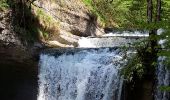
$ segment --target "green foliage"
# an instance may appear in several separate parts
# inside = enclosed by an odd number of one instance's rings
[[[162,86],[158,88],[162,91],[165,91],[170,92],[170,86]]]
[[[130,28],[135,29],[145,29],[143,28],[146,24],[147,26],[146,21],[147,17],[146,16],[146,0],[130,0],[132,1],[128,7],[127,9],[129,10],[126,12],[125,19],[126,19],[124,23],[123,22],[122,27],[129,29],[129,28],[132,29]]]
[[[9,8],[9,6],[7,2],[7,0],[0,0],[0,10],[4,11],[4,10]]]
[[[134,75],[139,78],[142,78],[145,73],[146,73],[145,71],[146,65],[145,67],[144,61],[145,53],[149,51],[147,51],[148,47],[148,41],[150,40],[146,39],[141,39],[143,40],[140,40],[130,45],[131,48],[132,47],[136,50],[136,54],[131,55],[130,57],[126,57],[127,61],[128,61],[124,68],[120,71],[123,71],[121,72],[125,79],[129,81],[132,81],[132,79]],[[129,47],[125,47],[128,48],[129,48]]]
[[[170,1],[168,0],[163,0],[162,3],[161,22],[157,23],[157,28],[161,28],[165,30],[164,31],[161,35],[158,36],[158,40],[165,40],[165,43],[163,44],[163,48],[161,46],[158,48],[162,48],[162,49],[159,49],[158,56],[162,56],[166,57],[166,61],[165,59],[164,63],[169,69],[170,67]]]
[[[126,29],[150,29],[156,29],[157,26],[161,26],[156,23],[152,23],[148,24],[147,21],[147,15],[146,11],[147,5],[146,0],[115,0],[111,2],[108,0],[83,0],[84,3],[90,8],[92,13],[99,17],[104,22],[106,27],[114,27]],[[162,21],[170,23],[168,19],[170,19],[170,1],[168,0],[162,0],[162,13],[161,17]],[[153,16],[155,19],[156,13],[156,1],[157,0],[153,1]]]
[[[94,14],[98,16],[105,22],[107,28],[108,27],[126,28],[138,28],[146,25],[142,25],[146,23],[146,0],[114,0],[113,2],[109,2],[109,0],[83,0],[86,5],[88,5],[88,6]]]
[[[142,64],[141,59],[139,56],[135,55],[134,55],[130,58],[128,58],[128,62],[126,66],[123,68],[121,73],[125,76],[123,77],[129,81],[132,81],[132,79],[134,75],[134,74],[138,76],[140,78],[142,78],[142,76],[144,73],[144,68]]]
[[[167,21],[170,22],[170,1],[168,0],[163,0],[162,5],[162,17],[161,15],[162,21],[163,21],[167,23]]]
[[[89,8],[92,14],[93,14],[98,17],[101,22],[105,24],[105,18],[102,13],[98,12],[98,8],[97,7],[93,5],[93,0],[83,0],[83,1]]]

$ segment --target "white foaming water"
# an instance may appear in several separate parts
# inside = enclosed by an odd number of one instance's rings
[[[126,38],[118,37],[105,37],[97,38],[93,38],[87,37],[89,38],[82,38],[78,41],[79,47],[84,48],[93,48],[108,47],[119,47],[123,46],[127,45],[126,46],[131,44],[135,41],[137,40],[135,39]]]
[[[136,41],[141,40],[148,37],[149,35],[150,34],[146,32],[144,33],[138,31],[132,32],[125,31],[121,32],[122,33],[118,32],[105,34],[100,37],[84,37],[80,38],[78,42],[79,46],[79,47],[83,48],[81,47],[86,48],[93,48],[108,47],[113,47],[128,46]]]
[[[107,34],[104,34],[103,37],[114,36],[119,36],[122,37],[120,36],[125,37],[149,37],[149,33],[147,31],[145,32],[136,31],[132,32],[126,31],[122,31],[124,32],[119,33],[121,32],[111,32]]]
[[[76,51],[76,53],[71,53],[67,52],[59,55],[57,57],[54,53],[53,55],[47,54],[41,54],[40,59],[39,83],[39,93],[38,100],[120,100],[122,83],[120,76],[120,72],[119,71],[125,62],[125,61],[122,60],[123,53],[119,52],[121,51],[117,49],[115,50],[111,50],[107,48],[103,49],[93,49]]]

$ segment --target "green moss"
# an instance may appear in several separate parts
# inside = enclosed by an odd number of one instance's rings
[[[41,20],[43,20],[44,24],[48,24],[47,25],[51,23],[53,20],[53,18],[45,13],[43,10],[38,8],[36,12],[36,16]]]
[[[48,39],[53,35],[59,34],[58,33],[59,29],[59,22],[57,21],[50,15],[40,8],[34,7],[33,6],[34,13],[36,17],[38,20],[38,24],[40,25],[36,27],[39,27],[39,32],[41,32],[42,36],[43,34],[44,39]]]
[[[7,0],[0,0],[0,10],[4,11],[5,10],[9,8],[9,6],[7,2]]]

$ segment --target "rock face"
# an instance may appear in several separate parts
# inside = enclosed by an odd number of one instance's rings
[[[27,60],[31,60],[32,59],[31,48],[29,51],[26,46],[24,46],[18,35],[13,29],[11,18],[11,11],[9,10],[4,11],[6,12],[0,12],[0,53],[1,57],[0,58],[1,62],[6,61],[4,62],[11,61],[19,62],[23,63]]]
[[[12,52],[17,49],[15,49],[13,48],[22,47],[21,43],[19,39],[16,35],[12,29],[11,23],[10,20],[11,20],[10,17],[11,12],[9,11],[5,11],[7,12],[0,12],[0,52],[1,56],[0,58],[2,63],[3,59],[5,62],[5,59],[9,59],[7,60],[11,59],[12,60],[17,59],[18,62],[19,58],[19,57],[16,56],[16,59],[14,55],[17,55],[17,52]]]
[[[36,60],[35,59],[26,47],[23,46],[21,41],[17,34],[13,31],[13,28],[11,24],[11,11],[9,10],[7,10],[3,12],[0,12],[0,81],[1,79],[0,85],[2,86],[0,90],[1,98],[3,100],[36,100],[37,90],[37,65],[38,65]]]
[[[33,3],[37,6],[43,9],[57,20],[60,24],[60,29],[71,33],[75,35],[84,36],[92,36],[101,35],[102,33],[101,29],[99,28],[97,24],[98,24],[98,20],[94,15],[90,14],[88,10],[84,4],[83,5],[82,0],[37,0]]]
[[[11,12],[10,11],[6,11],[4,12],[0,12],[0,45],[20,45],[21,47],[21,43],[19,39],[13,30],[13,28],[11,24],[11,19],[10,18]]]
[[[92,36],[101,35],[102,33],[99,27],[98,26],[98,20],[96,17],[89,13],[89,11],[82,1],[83,0],[35,0],[33,4],[33,5],[38,7],[43,10],[51,16],[57,21],[59,22],[59,32],[58,36],[55,36],[51,39],[47,41],[43,42],[51,47],[75,47],[78,45],[77,43],[80,37],[83,36]],[[28,43],[22,43],[25,42],[20,35],[21,34],[27,34],[22,32],[18,35],[14,29],[13,24],[16,24],[12,21],[13,19],[12,10],[7,10],[5,11],[1,11],[0,14],[0,54],[8,55],[7,58],[15,60],[20,62],[24,62],[26,57],[27,58],[31,59],[32,55],[37,48],[38,47],[36,46],[30,47],[26,47]],[[39,43],[34,43],[35,45],[39,44],[38,48],[43,48],[43,46]]]

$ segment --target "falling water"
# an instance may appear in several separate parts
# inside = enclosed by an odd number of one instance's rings
[[[51,53],[48,51],[42,54],[41,53],[40,60],[39,83],[39,93],[38,100],[120,100],[121,90],[122,84],[120,75],[120,70],[123,65],[126,62],[122,60],[123,54],[124,53],[121,53],[119,49],[103,48],[104,49],[99,48],[101,49],[88,49],[86,50],[84,49],[76,51],[68,50],[64,51],[63,53],[59,52],[61,50],[55,51],[57,50],[51,51],[54,53]]]
[[[155,100],[170,100],[170,92],[166,91],[164,91],[160,90],[160,87],[165,86],[170,86],[170,69],[168,69],[165,63],[166,59],[166,58],[165,56],[162,56],[158,57],[158,67],[156,72],[157,78],[157,86],[155,96]],[[166,43],[166,39],[162,40],[161,39],[158,43],[161,47],[162,48],[166,49],[165,48],[164,44]],[[164,31],[163,29],[159,29],[157,32],[158,35],[161,35]]]
[[[118,47],[128,45],[139,39],[136,37],[131,38],[123,37],[119,37],[105,36],[98,38],[81,38],[79,41],[79,48],[73,49],[69,48],[65,49],[54,49],[46,50],[40,55],[39,72],[39,91],[38,100],[121,100],[121,96],[123,81],[120,74],[120,70],[127,62],[124,56],[134,52],[129,51],[125,53]]]
[[[167,68],[164,63],[164,62],[166,59],[166,57],[159,57],[158,59],[159,65],[158,63],[157,74],[157,80],[158,80],[157,84],[157,88],[155,96],[155,100],[169,100],[170,98],[170,93],[166,91],[161,91],[160,88],[162,86],[170,86],[170,70],[168,69]]]

